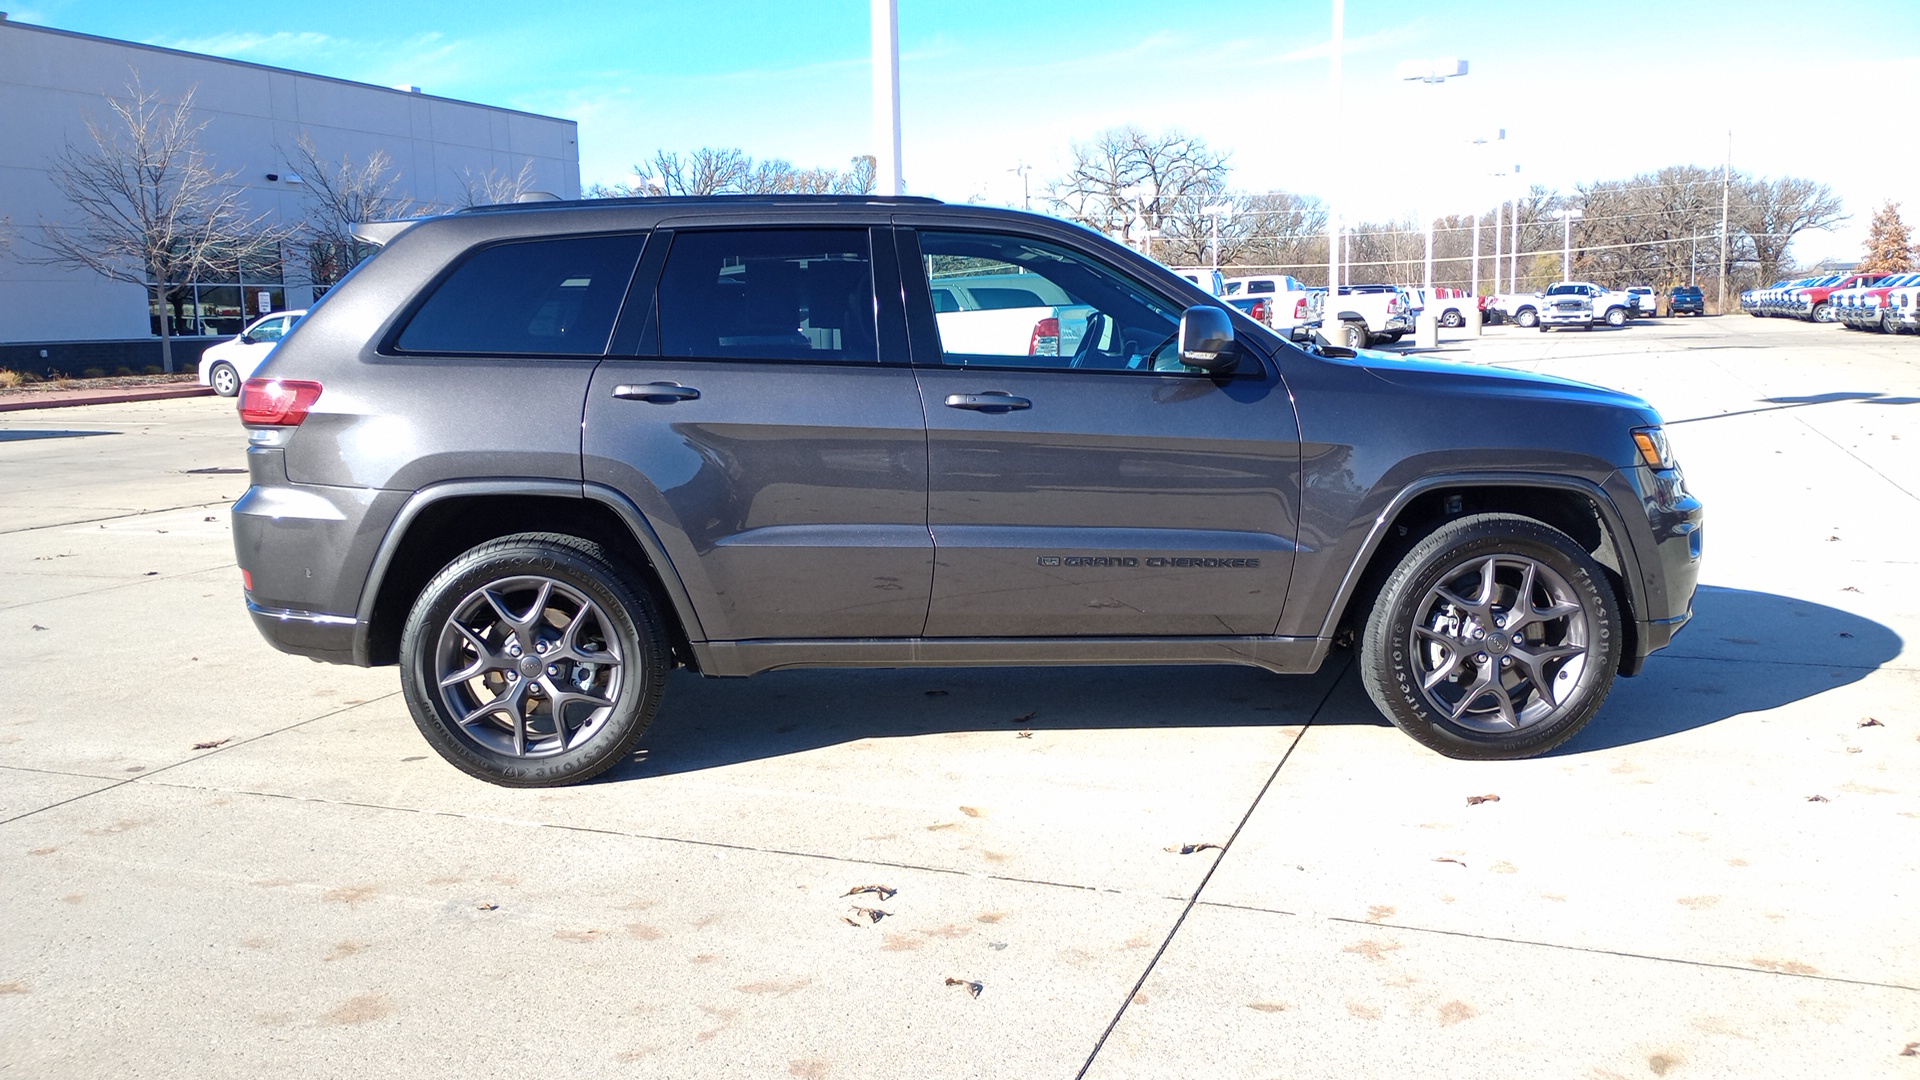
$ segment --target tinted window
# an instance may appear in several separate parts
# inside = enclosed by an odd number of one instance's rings
[[[1182,308],[1115,270],[1064,247],[1031,238],[995,234],[925,231],[919,234],[929,286],[936,293],[945,288],[975,298],[959,310],[943,311],[936,305],[934,318],[945,364],[989,367],[1036,367],[1175,372],[1195,371],[1180,363],[1173,341]],[[983,295],[1014,291],[1029,298],[1013,308],[981,302]]]
[[[1247,283],[1247,293],[1252,294],[1270,294],[1275,292],[1274,282],[1267,280],[1256,280]]]
[[[413,317],[396,342],[403,351],[527,355],[602,355],[645,237],[636,234],[513,242],[484,248],[469,256],[435,291]]]
[[[876,361],[874,291],[868,234],[865,229],[686,232],[676,235],[657,291],[662,354],[666,355],[776,360]]]
[[[984,310],[996,310],[1014,308],[1048,306],[1038,293],[1028,290],[1005,288],[976,287],[969,290],[977,308]]]
[[[248,334],[255,342],[269,342],[278,341],[284,334],[288,326],[286,317],[279,317],[259,322]]]

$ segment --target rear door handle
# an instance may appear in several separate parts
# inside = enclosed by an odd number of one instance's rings
[[[620,399],[637,400],[660,404],[668,404],[699,399],[701,395],[697,389],[670,382],[656,382],[644,384],[620,384],[613,389],[613,396]]]
[[[989,412],[1003,412],[1031,408],[1031,400],[998,391],[979,393],[957,393],[948,395],[943,402],[947,407]]]

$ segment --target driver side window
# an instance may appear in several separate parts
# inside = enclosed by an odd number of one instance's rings
[[[1156,372],[1199,372],[1179,362],[1176,339],[1181,308],[1109,267],[1046,241],[1010,235],[922,230],[919,239],[944,363],[954,366]]]

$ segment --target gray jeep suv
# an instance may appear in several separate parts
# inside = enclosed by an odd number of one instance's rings
[[[397,666],[417,726],[447,761],[481,779],[519,787],[580,782],[625,760],[643,737],[672,666],[726,678],[786,667],[1230,663],[1310,673],[1338,646],[1357,642],[1365,687],[1392,722],[1439,753],[1468,758],[1520,757],[1558,746],[1598,711],[1616,673],[1630,675],[1690,617],[1702,524],[1652,407],[1624,394],[1546,377],[1288,343],[1155,263],[1080,227],[1043,216],[908,198],[723,196],[495,206],[361,230],[382,249],[328,293],[242,390],[252,485],[233,511],[248,610],[276,648],[332,662]]]

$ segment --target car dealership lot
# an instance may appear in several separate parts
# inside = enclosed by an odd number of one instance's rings
[[[242,492],[242,436],[229,402],[207,398],[0,415],[0,635],[14,705],[0,722],[0,1066],[27,1076],[441,1075],[449,1071],[712,1076],[1920,1076],[1920,968],[1920,664],[1906,644],[1920,632],[1920,341],[1735,316],[1552,335],[1506,327],[1447,342],[1444,356],[1568,375],[1641,393],[1662,409],[1689,482],[1707,503],[1706,557],[1695,622],[1560,752],[1528,762],[1460,763],[1435,756],[1384,725],[1342,659],[1312,678],[1219,667],[780,673],[732,682],[674,675],[644,757],[583,788],[509,791],[467,778],[433,756],[408,719],[394,672],[318,666],[270,651],[243,612],[224,506]]]

